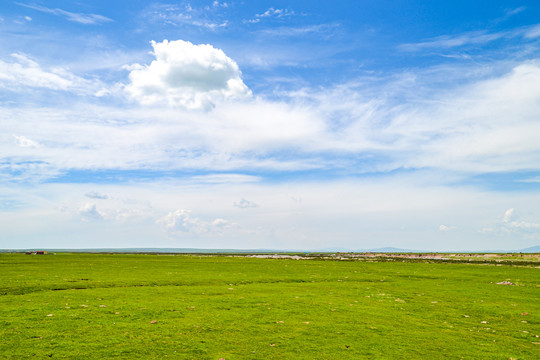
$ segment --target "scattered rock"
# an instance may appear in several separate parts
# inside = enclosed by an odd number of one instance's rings
[[[149,322],[152,324],[154,324],[158,322],[157,320],[153,320]]]
[[[45,316],[50,317],[54,316],[52,315],[54,314],[48,314]]]
[[[509,281],[503,281],[501,282],[496,283],[499,285],[506,285],[515,286],[515,284]]]

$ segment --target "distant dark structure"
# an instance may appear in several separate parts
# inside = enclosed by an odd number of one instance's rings
[[[47,251],[42,250],[39,250],[35,251],[26,251],[25,254],[28,255],[46,255],[47,253]]]

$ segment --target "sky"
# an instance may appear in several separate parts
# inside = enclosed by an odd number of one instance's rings
[[[327,2],[305,1],[49,1],[5,0],[0,3],[0,249],[49,248],[116,248],[339,249],[356,250],[386,247],[434,251],[517,250],[540,244],[540,2],[499,0],[482,1],[358,0]]]

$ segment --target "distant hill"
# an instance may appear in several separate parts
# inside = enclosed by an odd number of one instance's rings
[[[189,248],[106,248],[84,249],[55,249],[39,248],[8,250],[10,249],[0,249],[0,252],[20,252],[41,250],[45,250],[51,253],[58,252],[91,253],[167,253],[194,254],[198,253],[202,254],[253,253],[310,253],[325,252],[329,253],[342,252],[354,252],[358,253],[362,252],[385,253],[431,253],[437,251],[404,249],[392,247],[386,247],[367,249],[358,249],[354,250],[346,248],[333,247],[314,250],[307,250],[289,249],[285,250],[267,249],[211,249]],[[454,251],[457,253],[515,253],[519,252],[524,253],[540,253],[540,246],[534,246],[519,250],[497,250],[469,251]],[[453,251],[442,251],[445,253],[449,253]]]
[[[378,248],[366,250],[368,252],[394,252],[401,253],[420,252],[424,252],[426,251],[416,250],[404,249],[400,248],[390,247],[384,247],[382,248]]]
[[[425,251],[415,250],[406,249],[391,247],[386,247],[370,249],[357,249],[353,250],[349,248],[330,247],[332,248],[328,248],[320,249],[312,252],[358,252],[356,253],[363,252],[396,252],[400,253],[417,252],[423,252]]]
[[[525,253],[540,253],[540,246],[532,246],[534,247],[530,247],[520,250],[520,252]]]
[[[0,249],[0,252],[20,252],[40,250],[45,250],[51,253],[57,252],[72,253],[148,253],[184,253],[188,254],[195,253],[217,253],[265,253],[288,252],[302,252],[295,250],[284,250],[262,249],[210,249],[188,248],[100,248],[78,249],[55,249],[41,248],[37,249],[31,248],[33,249],[26,249],[8,250]]]

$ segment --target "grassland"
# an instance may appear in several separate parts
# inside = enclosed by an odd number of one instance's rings
[[[508,264],[411,261],[407,259],[338,261],[317,259],[305,260],[215,256],[100,254],[59,254],[55,255],[31,256],[20,254],[0,254],[0,358],[149,359],[447,359],[540,359],[540,268],[529,263],[525,266]],[[515,285],[499,285],[504,280]]]

